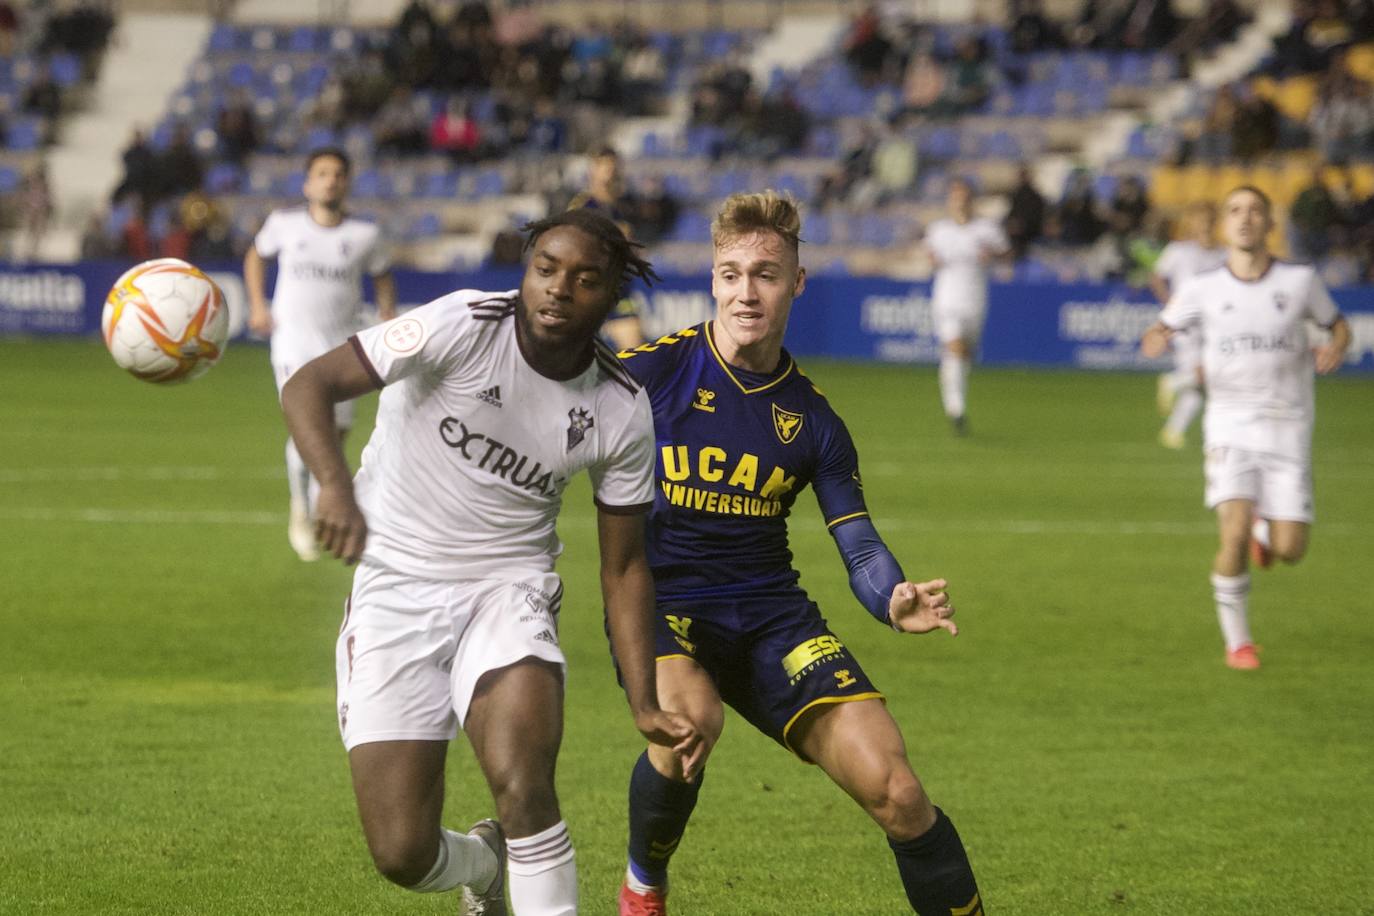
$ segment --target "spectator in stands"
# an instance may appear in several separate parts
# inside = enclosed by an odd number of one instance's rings
[[[1279,144],[1281,124],[1279,111],[1272,103],[1245,86],[1240,94],[1234,122],[1232,140],[1232,154],[1247,165],[1259,157],[1276,149]]]
[[[257,119],[248,96],[241,90],[237,90],[227,98],[216,119],[216,129],[224,156],[230,162],[241,164],[258,148],[260,140]]]
[[[908,61],[902,81],[902,108],[898,116],[918,116],[941,117],[949,112],[945,98],[946,90],[946,70],[933,53],[927,50],[918,50]]]
[[[1374,95],[1369,84],[1356,78],[1343,65],[1326,74],[1319,85],[1318,97],[1309,114],[1307,123],[1316,146],[1327,161],[1342,163],[1353,157],[1363,155],[1374,138]]]
[[[847,62],[854,68],[857,79],[866,85],[872,86],[881,81],[894,51],[894,46],[884,33],[884,24],[877,4],[870,4],[855,16],[843,41],[842,49]]]
[[[470,163],[480,159],[483,132],[462,97],[452,96],[447,102],[444,110],[436,115],[430,127],[430,146],[434,151],[446,153],[455,163]]]
[[[1232,154],[1238,109],[1234,89],[1229,85],[1222,85],[1216,92],[1200,126],[1198,133],[1192,143],[1192,156],[1201,162],[1215,164],[1229,159]]]
[[[133,194],[130,200],[132,213],[121,229],[118,253],[122,258],[135,262],[146,261],[154,256],[154,247],[152,234],[148,220],[148,202],[141,195]]]
[[[341,131],[348,121],[347,94],[342,77],[337,73],[331,73],[322,86],[318,95],[308,100],[301,106],[298,116],[299,120],[305,127],[335,131]]]
[[[5,0],[0,0],[0,58],[10,58],[15,52],[18,38],[20,22],[13,5]]]
[[[645,182],[643,190],[629,198],[628,215],[634,239],[646,245],[653,245],[670,233],[676,224],[681,208],[679,201],[668,191],[662,177],[652,175]]]
[[[389,71],[401,82],[414,88],[430,87],[436,84],[440,65],[444,56],[439,37],[438,26],[426,3],[414,0],[404,10],[397,26],[391,34],[385,54]]]
[[[1057,25],[1043,14],[1041,0],[1015,0],[1012,4],[1013,17],[1009,32],[1011,49],[1018,54],[1026,54],[1063,48],[1064,38]]]
[[[171,140],[167,148],[157,159],[156,174],[159,180],[158,187],[161,196],[177,196],[200,188],[203,178],[204,166],[191,141],[190,133],[184,125],[177,125],[173,131]]]
[[[1200,52],[1210,51],[1222,42],[1230,40],[1249,19],[1249,14],[1234,0],[1214,0],[1203,5],[1202,14],[1188,21],[1178,33],[1165,47],[1166,53],[1185,61]]]
[[[80,259],[86,262],[111,258],[116,254],[115,248],[110,239],[106,229],[105,215],[97,210],[88,216],[80,238]]]
[[[1018,260],[1024,257],[1030,245],[1039,240],[1044,232],[1047,206],[1044,198],[1034,186],[1030,168],[1023,163],[1018,169],[1017,182],[1009,194],[1008,209],[1004,222],[1004,230],[1010,242],[1010,251],[1013,259]]]
[[[380,49],[366,48],[356,62],[346,68],[342,79],[345,97],[344,108],[349,120],[364,120],[372,118],[391,97],[395,81],[388,70],[384,55]]]
[[[233,260],[235,255],[230,237],[229,222],[214,200],[203,192],[197,191],[185,196],[176,214],[187,236],[186,259],[196,263]]]
[[[409,155],[423,153],[429,146],[427,115],[423,101],[415,97],[413,90],[403,85],[398,85],[393,88],[391,95],[372,120],[372,128],[378,152],[396,155]]]
[[[628,46],[625,50],[621,70],[622,111],[629,116],[642,116],[654,113],[666,79],[667,67],[660,48],[642,33],[636,33],[631,38]]]
[[[1290,247],[1293,257],[1301,261],[1314,262],[1338,241],[1337,232],[1343,224],[1343,214],[1331,189],[1326,183],[1320,170],[1314,170],[1312,183],[1302,190],[1294,200],[1290,210]]]
[[[1067,189],[1054,215],[1054,223],[1057,240],[1066,245],[1077,246],[1092,245],[1102,235],[1104,226],[1098,214],[1096,199],[1091,175],[1085,170],[1079,169],[1071,175]]]
[[[991,90],[992,77],[989,66],[985,64],[979,43],[972,36],[964,36],[956,45],[954,61],[951,65],[947,90],[949,103],[954,112],[962,114],[976,110],[985,102]]]
[[[1138,176],[1126,176],[1118,181],[1107,209],[1107,229],[1124,240],[1141,232],[1145,225],[1146,217],[1149,211],[1149,205],[1143,181]]]
[[[114,20],[108,3],[82,2],[68,5],[48,17],[39,44],[40,51],[67,51],[81,57],[84,77],[89,78],[94,74],[101,54],[108,43],[109,36],[114,26]]]
[[[533,153],[556,153],[565,151],[567,136],[567,124],[558,111],[553,101],[547,98],[540,98],[535,101],[526,136],[526,148]]]
[[[20,211],[21,249],[19,253],[19,260],[38,260],[41,244],[47,232],[54,208],[46,164],[40,161],[30,167],[25,175],[21,186],[19,203]]]
[[[137,194],[146,201],[158,195],[160,182],[158,167],[157,156],[149,144],[146,135],[141,129],[135,128],[129,144],[121,153],[124,170],[124,175],[111,196],[111,203],[119,203],[129,194]]]
[[[49,68],[45,62],[37,68],[35,77],[23,94],[21,108],[26,113],[41,116],[53,122],[60,116],[62,109],[62,96],[60,88],[53,79]]]

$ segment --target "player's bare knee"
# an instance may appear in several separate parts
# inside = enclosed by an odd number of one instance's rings
[[[414,834],[397,833],[382,837],[368,836],[369,848],[374,865],[379,873],[389,881],[403,887],[411,887],[423,880],[433,866],[438,853],[437,837],[422,837]]]

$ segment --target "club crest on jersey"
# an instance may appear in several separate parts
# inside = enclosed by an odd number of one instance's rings
[[[1276,309],[1281,312],[1286,310],[1289,303],[1289,298],[1287,293],[1283,291],[1276,291],[1273,295],[1273,302]]]
[[[594,419],[586,408],[574,408],[569,410],[570,425],[567,431],[567,450],[570,451],[582,442],[586,436],[586,432],[594,426]]]
[[[698,388],[696,391],[696,398],[692,404],[693,408],[706,412],[714,412],[716,408],[709,403],[716,397],[715,392],[704,388]]]
[[[783,444],[790,444],[794,441],[803,425],[803,414],[792,412],[779,407],[775,403],[771,405],[775,431]]]

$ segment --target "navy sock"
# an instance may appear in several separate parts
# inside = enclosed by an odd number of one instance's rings
[[[632,773],[629,790],[629,841],[628,850],[630,867],[636,878],[647,885],[666,886],[668,864],[685,830],[696,803],[704,773],[699,773],[693,783],[678,782],[663,776],[650,763],[647,751],[638,758]]]
[[[906,841],[889,841],[910,904],[920,916],[982,916],[983,908],[974,876],[963,845],[953,824],[937,806],[935,823],[925,834]]]

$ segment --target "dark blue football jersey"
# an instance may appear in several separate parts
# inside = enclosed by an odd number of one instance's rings
[[[648,523],[648,555],[659,599],[666,601],[769,593],[796,587],[798,573],[793,569],[786,520],[801,490],[811,484],[828,527],[867,515],[855,447],[842,421],[785,350],[778,369],[766,376],[727,366],[716,348],[708,322],[619,354],[624,364],[649,393],[653,411],[657,450],[657,491]]]

